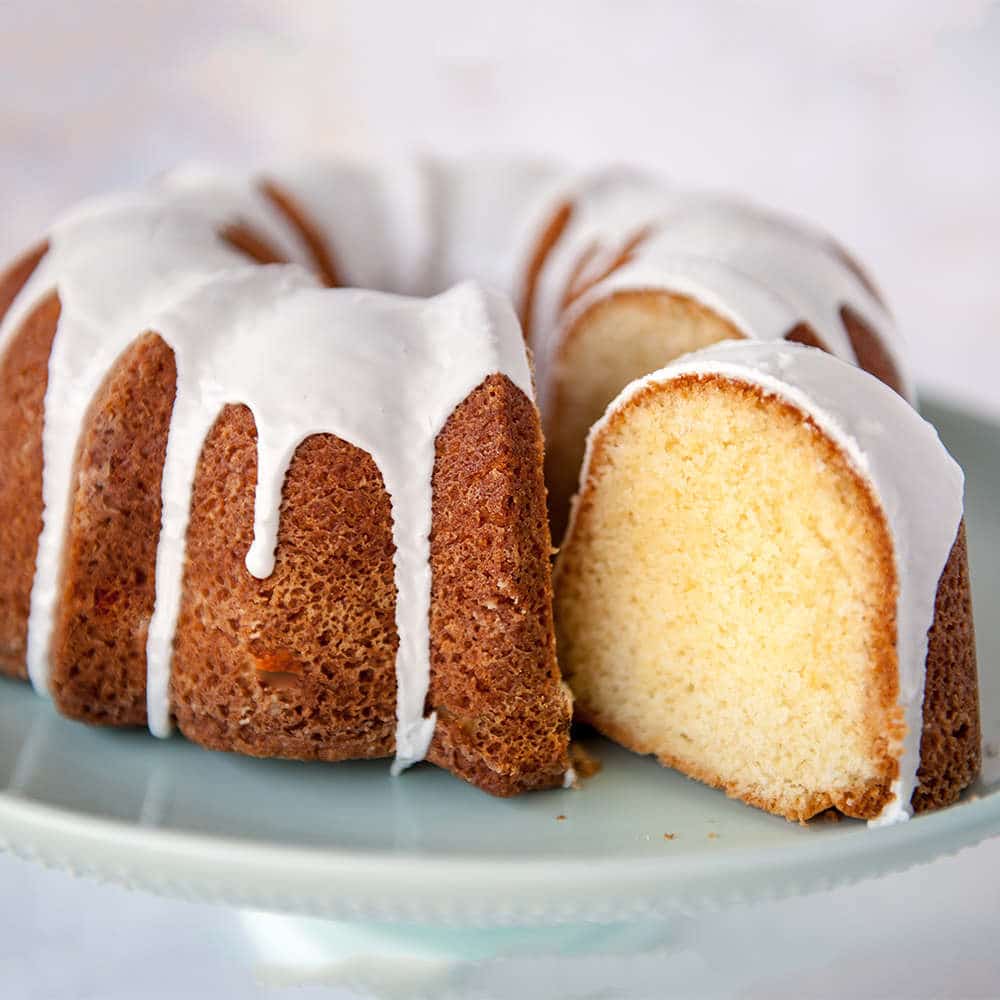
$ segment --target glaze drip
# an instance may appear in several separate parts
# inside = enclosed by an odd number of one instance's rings
[[[170,732],[169,684],[173,639],[180,605],[191,489],[202,446],[220,410],[228,403],[247,404],[256,422],[258,459],[253,542],[246,556],[247,570],[263,579],[273,570],[285,473],[298,445],[312,434],[331,433],[370,453],[382,475],[392,508],[397,635],[397,771],[424,757],[433,734],[435,718],[423,716],[429,681],[429,649],[431,488],[436,437],[455,408],[489,375],[500,372],[531,397],[531,377],[517,319],[507,301],[470,283],[428,300],[360,290],[326,290],[300,265],[255,266],[219,235],[232,217],[245,220],[291,259],[304,256],[294,237],[250,183],[221,191],[222,181],[190,173],[173,178],[155,195],[119,198],[86,208],[53,229],[49,251],[5,319],[2,337],[7,338],[41,296],[57,290],[63,307],[50,359],[44,426],[43,518],[29,618],[28,666],[36,690],[47,691],[51,639],[58,593],[62,535],[70,502],[76,444],[90,401],[118,356],[143,332],[156,331],[174,352],[178,382],[162,479],[162,524],[156,563],[156,599],[147,639],[147,705],[150,731],[162,736]]]

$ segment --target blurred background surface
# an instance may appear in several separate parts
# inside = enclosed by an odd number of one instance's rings
[[[414,3],[314,0],[0,0],[0,258],[36,240],[57,213],[85,195],[136,184],[188,158],[254,166],[312,154],[524,154],[584,165],[619,161],[654,168],[684,184],[733,189],[820,222],[856,250],[882,285],[911,345],[917,377],[926,390],[1000,416],[1000,6],[976,0],[716,3],[470,2],[431,0]],[[688,996],[999,996],[1000,840],[878,882],[803,899],[741,908],[707,921],[642,964],[623,959],[621,981],[574,966],[579,996]],[[0,856],[0,995],[21,998],[286,996],[253,982],[252,962],[235,913],[99,887]],[[535,965],[507,985],[524,997],[556,971]],[[307,988],[287,996],[354,996]],[[635,992],[625,987],[629,967],[637,978]]]
[[[979,0],[860,0],[834,5],[765,0],[749,3],[473,2],[430,0],[409,4],[359,0],[157,0],[8,0],[0,5],[0,190],[4,191],[0,252],[6,258],[38,236],[58,212],[84,195],[139,183],[185,159],[256,165],[314,154],[388,155],[416,150],[447,154],[517,153],[588,165],[620,161],[654,168],[685,184],[736,190],[820,222],[853,248],[875,274],[908,337],[921,385],[1000,415],[1000,279],[1000,6]]]

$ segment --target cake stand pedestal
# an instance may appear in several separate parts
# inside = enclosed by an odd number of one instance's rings
[[[257,978],[268,986],[317,985],[336,986],[392,1000],[432,996],[439,998],[467,995],[485,987],[515,989],[520,1000],[549,999],[558,981],[560,999],[608,994],[625,997],[629,982],[647,989],[652,977],[677,981],[678,985],[699,971],[703,961],[689,948],[693,919],[679,915],[672,920],[502,928],[464,928],[337,921],[244,910],[239,917],[254,959]]]

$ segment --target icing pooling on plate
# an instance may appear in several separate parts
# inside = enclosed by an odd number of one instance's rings
[[[192,484],[204,440],[226,403],[247,404],[256,423],[258,462],[253,541],[245,560],[248,570],[261,579],[272,572],[284,476],[297,446],[313,433],[331,433],[369,452],[380,470],[392,505],[397,629],[397,770],[425,757],[435,722],[422,714],[429,682],[429,648],[431,487],[436,437],[455,408],[489,375],[500,372],[531,397],[531,378],[521,332],[511,306],[501,297],[468,282],[432,299],[412,299],[372,291],[323,289],[304,268],[294,265],[259,267],[228,246],[217,234],[229,220],[247,221],[291,258],[300,252],[271,209],[251,185],[226,187],[216,177],[187,174],[153,194],[113,199],[81,210],[52,230],[47,254],[6,318],[3,333],[6,339],[44,295],[57,290],[63,307],[50,358],[43,433],[43,517],[29,617],[28,666],[35,688],[46,691],[64,529],[71,500],[75,450],[89,404],[119,355],[144,331],[157,332],[175,353],[177,387],[162,478],[162,526],[157,553],[155,606],[147,638],[147,703],[150,731],[164,736],[170,729],[169,681],[174,632],[179,608]]]
[[[716,374],[760,387],[766,394],[778,396],[809,416],[842,451],[870,488],[885,517],[891,535],[898,587],[896,626],[900,708],[907,728],[898,749],[899,777],[893,782],[893,795],[880,816],[869,825],[883,825],[908,819],[919,761],[928,634],[934,619],[938,584],[956,538],[963,511],[964,477],[961,469],[946,451],[935,430],[901,396],[870,375],[821,351],[795,344],[776,345],[748,340],[723,342],[687,356],[627,386],[591,430],[580,480],[584,484],[594,443],[611,416],[650,385],[661,385],[683,376]]]

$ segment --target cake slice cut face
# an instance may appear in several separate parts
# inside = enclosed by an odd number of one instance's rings
[[[858,390],[857,405],[874,392],[884,404],[900,419],[891,432],[907,435],[906,404],[869,376],[810,348],[742,344],[710,349],[631,387],[614,403],[592,437],[581,493],[557,570],[556,593],[560,659],[580,716],[620,743],[769,811],[801,821],[831,807],[870,820],[906,807],[920,732],[924,670],[939,578],[956,540],[955,506],[942,505],[936,538],[920,539],[930,552],[929,571],[911,571],[884,505],[899,498],[879,490],[846,446],[802,406],[794,386],[778,393],[773,371],[758,379],[724,360],[789,357],[793,366],[808,364]],[[947,709],[972,720],[946,749],[958,788],[969,781],[978,759],[977,728],[974,655],[968,638],[944,671],[964,692]],[[912,623],[924,613],[922,648]],[[959,789],[950,786],[933,804],[953,798]],[[969,614],[967,576],[959,600]],[[964,545],[955,545],[956,557],[964,570]]]
[[[565,528],[570,499],[575,491],[588,430],[624,386],[682,355],[727,339],[736,339],[743,336],[733,323],[689,297],[662,290],[624,290],[598,301],[580,317],[563,340],[552,374],[553,390],[548,402],[552,416],[546,428],[546,480],[549,488],[553,536],[558,542]]]

